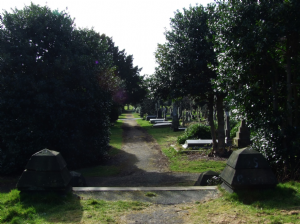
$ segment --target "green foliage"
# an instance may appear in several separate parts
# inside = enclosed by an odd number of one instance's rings
[[[123,81],[120,84],[118,91],[114,95],[114,101],[118,103],[123,105],[128,104],[136,105],[136,104],[140,103],[145,96],[147,91],[146,90],[147,86],[143,86],[143,76],[140,76],[140,72],[142,69],[137,66],[133,67],[133,55],[127,55],[124,50],[120,50],[115,44],[111,38],[105,37],[106,40],[109,46],[107,50],[107,53],[112,55],[113,62],[116,68],[115,72],[116,76],[120,78]]]
[[[107,46],[106,42],[101,40],[100,35],[92,30],[75,30],[73,21],[67,13],[63,12],[57,13],[53,12],[47,7],[42,7],[32,4],[21,10],[14,9],[12,13],[4,12],[1,18],[0,43],[0,77],[1,81],[0,128],[0,173],[5,174],[16,172],[23,170],[28,160],[32,154],[45,148],[61,152],[70,169],[97,162],[102,155],[106,153],[109,140],[109,114],[111,103],[111,91],[101,84],[102,74],[112,74],[112,60],[106,53]]]
[[[146,98],[142,101],[141,106],[141,111],[142,115],[148,114],[149,115],[154,115],[155,113],[155,105],[156,101],[153,99]]]
[[[300,2],[296,0],[282,1],[220,1],[218,5],[211,6],[212,11],[216,16],[208,23],[214,34],[215,49],[218,54],[218,64],[210,67],[216,71],[218,75],[214,81],[215,87],[224,91],[228,91],[230,100],[251,126],[252,130],[257,130],[261,133],[255,137],[255,148],[263,153],[279,176],[283,170],[288,170],[286,176],[293,176],[300,167],[299,161],[300,153],[298,128],[300,124],[299,116],[300,110],[299,103],[299,87],[294,83],[299,83],[300,36],[300,18],[298,14],[300,7]]]
[[[191,139],[211,139],[210,126],[205,126],[207,125],[196,123],[198,124],[193,124],[188,127],[185,131],[183,135],[178,137],[177,140],[178,143],[180,144],[184,144],[186,140]]]
[[[164,44],[158,44],[157,51],[155,52],[155,56],[158,66],[152,79],[152,87],[156,95],[164,99],[168,98],[173,99],[182,97],[188,94],[192,96],[202,96],[212,91],[211,79],[216,77],[215,71],[208,69],[208,64],[216,64],[216,55],[213,49],[213,45],[210,41],[213,35],[210,31],[207,22],[210,16],[202,5],[185,9],[185,7],[181,13],[178,9],[176,12],[170,23],[171,29],[165,33],[167,42]]]

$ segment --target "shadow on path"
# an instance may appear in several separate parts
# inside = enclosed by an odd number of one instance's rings
[[[100,187],[143,187],[166,186],[192,186],[197,180],[200,174],[182,173],[174,173],[169,171],[168,166],[168,160],[161,151],[160,147],[153,137],[147,133],[144,129],[139,126],[135,120],[132,120],[132,114],[127,114],[128,119],[123,121],[122,130],[123,128],[123,143],[121,151],[118,155],[114,156],[110,162],[110,165],[121,167],[121,172],[118,176],[110,177],[87,177],[86,180],[87,186]]]

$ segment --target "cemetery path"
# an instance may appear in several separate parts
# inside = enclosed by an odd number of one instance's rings
[[[114,156],[110,163],[110,164],[121,168],[121,172],[118,176],[110,177],[86,177],[87,186],[104,186],[108,187],[110,186],[121,187],[125,186],[130,187],[178,186],[192,186],[197,180],[200,174],[182,173],[175,173],[170,171],[168,167],[168,160],[161,150],[160,147],[153,137],[147,133],[144,129],[139,126],[131,114],[128,114],[122,125],[123,131],[123,143],[121,151],[118,155]]]

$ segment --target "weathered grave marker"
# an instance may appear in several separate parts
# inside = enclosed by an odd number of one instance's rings
[[[26,166],[26,168],[22,174],[17,184],[17,188],[21,191],[68,191],[71,187],[70,182],[72,178],[67,168],[65,161],[59,152],[53,151],[46,149],[44,149],[32,155]]]
[[[227,165],[222,172],[220,176],[223,181],[221,186],[229,192],[233,192],[237,190],[246,189],[262,189],[274,187],[276,186],[277,182],[276,178],[269,165],[267,161],[262,154],[250,148],[244,148],[233,152],[227,161]]]
[[[248,127],[246,125],[246,121],[244,120],[242,120],[241,125],[239,128],[238,133],[237,131],[236,136],[233,140],[235,145],[240,148],[246,147],[250,145],[251,144],[250,137],[250,131]]]
[[[215,176],[219,176],[219,173],[210,170],[202,173],[201,173],[198,179],[194,185],[195,186],[207,186],[207,180],[208,180],[213,177]]]
[[[147,121],[150,121],[150,119],[156,119],[156,115],[148,115],[146,118]]]
[[[157,117],[155,118],[160,119],[162,118],[162,111],[160,107],[157,111]]]

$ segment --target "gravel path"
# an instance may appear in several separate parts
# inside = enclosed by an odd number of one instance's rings
[[[139,187],[182,186],[193,186],[200,174],[182,173],[177,173],[171,172],[168,168],[168,159],[162,153],[160,147],[154,139],[142,128],[137,124],[136,120],[132,119],[132,115],[127,115],[128,119],[124,120],[123,127],[123,141],[122,152],[112,159],[111,165],[122,166],[122,171],[117,177],[100,177],[86,178],[87,185],[95,187]],[[188,223],[189,212],[178,208],[188,204],[195,205],[195,202],[202,202],[209,199],[218,197],[219,193],[217,190],[202,190],[200,191],[151,191],[156,197],[148,197],[145,192],[141,191],[122,192],[118,191],[112,192],[77,192],[77,194],[84,199],[93,198],[108,200],[130,200],[150,202],[155,204],[141,211],[132,211],[128,214],[125,214],[116,222],[121,223],[137,223],[141,224],[150,223],[165,223],[169,224],[174,223]]]
[[[136,120],[132,119],[132,114],[127,114],[128,119],[124,120],[122,126],[123,130],[123,145],[120,153],[111,160],[111,165],[119,166],[122,167],[122,171],[118,176],[112,177],[92,177],[86,178],[87,186],[100,187],[126,187],[124,186],[131,187],[180,186],[192,186],[197,180],[200,174],[182,173],[177,173],[171,172],[168,168],[168,160],[162,153],[159,145],[146,131],[137,124]]]

